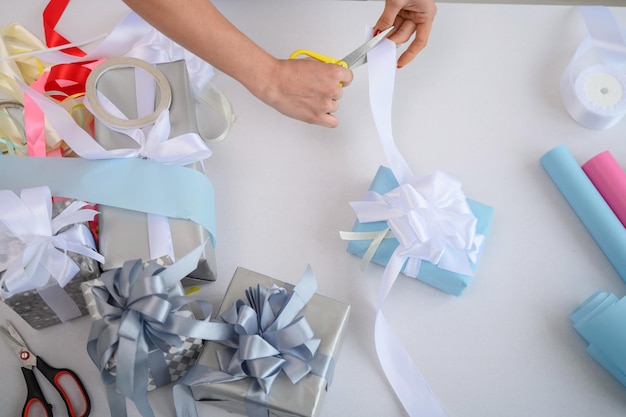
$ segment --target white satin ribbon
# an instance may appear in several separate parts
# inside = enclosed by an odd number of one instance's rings
[[[67,255],[68,250],[94,259],[104,263],[104,258],[96,252],[92,235],[83,223],[93,219],[97,211],[82,208],[87,204],[83,202],[74,202],[61,213],[53,219],[50,189],[46,187],[23,189],[19,197],[9,190],[0,190],[0,233],[0,254],[8,258],[7,268],[0,280],[0,291],[3,298],[22,292],[45,287],[51,278],[63,287],[78,273],[79,268]],[[69,226],[66,231],[58,232]]]
[[[383,195],[370,192],[365,201],[352,203],[360,222],[385,221],[399,242],[385,269],[380,283],[376,310],[375,343],[379,361],[389,382],[404,408],[411,417],[443,417],[447,414],[385,318],[382,309],[387,296],[407,260],[410,272],[417,274],[422,260],[427,260],[441,268],[468,275],[473,274],[472,263],[476,258],[482,239],[475,232],[477,220],[471,211],[461,190],[461,183],[440,171],[431,176],[417,177],[413,175],[407,163],[394,142],[392,133],[391,110],[395,78],[396,46],[392,41],[385,40],[368,53],[368,66],[371,109],[381,142],[390,167],[401,186]],[[378,237],[378,243],[388,235],[384,230]]]
[[[614,17],[608,8],[603,6],[579,6],[578,9],[581,13],[586,23],[590,36],[582,42],[567,67],[562,77],[560,86],[562,99],[567,111],[575,121],[587,128],[600,130],[609,128],[619,123],[626,114],[626,44],[623,36],[626,32],[620,29]]]

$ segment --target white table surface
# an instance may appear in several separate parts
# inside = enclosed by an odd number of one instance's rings
[[[607,149],[626,165],[626,120],[606,131],[590,131],[573,122],[560,102],[559,78],[586,32],[580,13],[568,6],[481,5],[441,3],[428,47],[411,65],[397,72],[392,124],[396,142],[416,174],[428,174],[439,168],[463,181],[466,196],[495,207],[494,221],[481,262],[470,286],[461,297],[452,297],[411,278],[399,277],[386,302],[385,314],[451,417],[622,416],[626,413],[626,390],[585,352],[586,342],[573,330],[567,315],[598,288],[626,296],[626,286],[541,167],[538,159],[553,146],[565,143],[580,163]],[[327,129],[291,120],[259,102],[235,81],[219,73],[215,81],[232,102],[238,118],[228,139],[211,147],[215,151],[207,166],[216,191],[218,234],[218,281],[202,289],[208,299],[218,304],[237,265],[294,283],[309,263],[318,277],[320,293],[353,305],[351,320],[332,386],[324,404],[322,417],[404,415],[378,364],[373,342],[375,299],[382,267],[370,266],[364,273],[359,270],[360,259],[346,253],[338,232],[350,229],[355,215],[347,202],[362,199],[378,166],[386,163],[369,111],[366,66],[355,70],[355,79],[340,102],[340,127]],[[374,23],[382,9],[382,2],[219,0],[215,3],[237,26],[276,56],[287,57],[294,49],[307,48],[340,57],[362,41],[365,25]],[[73,367],[82,377],[92,396],[94,416],[108,416],[108,408],[97,370],[86,354],[85,345],[91,321],[86,317],[38,331],[29,328],[12,310],[1,304],[0,318],[15,322],[33,349],[54,365]],[[72,2],[58,29],[72,40],[108,32],[127,11],[119,0]],[[3,376],[0,415],[18,415],[26,392],[18,364],[5,344],[0,344],[0,370]],[[19,21],[42,38],[40,14],[46,0],[28,1],[28,8],[8,0],[1,0],[0,25]],[[148,394],[158,416],[173,415],[169,386]],[[230,414],[205,404],[198,406],[202,416],[225,416]],[[622,26],[626,28],[626,8],[612,8]],[[56,393],[48,396],[62,416],[65,412]],[[129,416],[139,415],[130,403]]]

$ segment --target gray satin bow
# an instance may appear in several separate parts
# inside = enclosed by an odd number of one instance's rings
[[[294,384],[311,372],[318,374],[314,368],[314,358],[321,339],[315,338],[312,330],[304,316],[297,317],[315,293],[318,285],[311,270],[308,266],[299,283],[289,292],[284,288],[274,285],[269,288],[259,285],[246,291],[247,304],[241,298],[219,317],[223,322],[233,326],[236,336],[228,342],[221,342],[229,347],[217,352],[220,370],[213,369],[200,365],[195,365],[174,389],[175,403],[178,417],[198,416],[188,386],[204,384],[229,382],[247,378],[252,380],[247,394],[246,405],[248,416],[267,416],[267,401],[272,384],[282,370]]]
[[[211,304],[184,296],[180,286],[171,287],[170,280],[166,275],[167,269],[153,262],[144,267],[140,260],[126,261],[122,268],[106,271],[101,277],[103,285],[94,286],[93,292],[97,308],[102,317],[92,323],[87,346],[88,354],[99,369],[103,383],[107,386],[111,415],[115,417],[126,416],[126,398],[131,399],[144,417],[155,416],[147,400],[148,379],[149,373],[161,384],[171,382],[164,355],[173,347],[182,348],[182,336],[210,340],[230,340],[234,337],[233,326],[229,324],[208,322],[211,310]],[[197,302],[206,318],[199,320],[176,313],[192,302]]]

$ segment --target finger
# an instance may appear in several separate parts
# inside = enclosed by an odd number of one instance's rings
[[[352,83],[353,79],[353,73],[351,70],[347,69],[346,70],[342,72],[341,78],[340,81],[343,87],[347,87]],[[341,97],[342,96],[338,97],[341,98]]]
[[[402,6],[398,3],[393,1],[386,1],[384,9],[381,15],[376,23],[374,27],[374,31],[381,30],[381,31],[393,26],[397,15],[400,11]]]
[[[424,23],[418,24],[415,33],[415,37],[407,49],[400,57],[398,60],[398,68],[402,68],[413,60],[417,55],[420,52],[426,47],[430,33],[432,25],[432,20]]]
[[[390,35],[388,38],[398,45],[402,44],[408,41],[416,31],[417,24],[412,21],[408,20],[398,17],[395,23],[395,27],[398,29]]]
[[[338,126],[339,124],[339,119],[335,116],[332,114],[324,114],[319,116],[319,118],[313,123],[324,127],[330,128],[334,128]]]

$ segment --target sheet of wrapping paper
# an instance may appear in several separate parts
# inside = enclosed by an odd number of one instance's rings
[[[589,344],[587,351],[590,355],[623,385],[626,386],[626,333],[624,329],[626,322],[626,298],[619,299],[613,294],[599,290],[588,298],[569,315],[575,329]]]
[[[13,295],[3,301],[25,320],[30,326],[36,329],[40,329],[61,323],[61,319],[56,315],[40,295],[37,290],[30,290],[22,293]],[[81,287],[82,283],[93,280],[100,275],[100,267],[97,261],[86,256],[71,252],[67,252],[67,255],[79,266],[80,270],[77,274],[63,289],[72,299],[76,304],[82,316],[88,314],[88,309],[82,293]],[[67,200],[59,202],[53,204],[53,217],[55,217],[69,205],[72,201]]]
[[[472,276],[466,275],[444,270],[427,261],[423,261],[417,275],[413,277],[447,293],[459,296],[470,283]],[[476,230],[477,234],[487,235],[493,219],[494,209],[481,203],[468,199],[468,203],[473,213],[478,219]],[[392,190],[399,185],[391,170],[381,166],[378,170],[371,185],[369,190],[382,194]],[[383,241],[371,260],[380,265],[386,265],[398,245],[398,241],[394,238],[383,239]],[[357,219],[352,230],[356,232],[381,231],[387,229],[387,223],[383,221],[379,222],[361,223]],[[372,240],[351,240],[348,245],[347,252],[363,257]]]
[[[173,347],[166,353],[164,353],[172,383],[181,378],[184,373],[187,369],[195,364],[202,347],[203,341],[200,339],[188,337],[183,337],[183,347],[179,350]],[[80,285],[81,295],[84,299],[88,313],[93,321],[100,319],[102,317],[97,308],[93,292],[93,287],[97,285],[102,285],[102,281],[95,279],[90,281],[84,282]],[[154,390],[158,385],[152,376],[149,376],[148,391]],[[182,297],[183,293],[182,285],[178,284],[174,291],[179,293]],[[179,311],[178,314],[183,314],[188,317],[192,317],[192,311]]]
[[[304,416],[308,417],[319,416],[326,392],[327,380],[317,375],[308,374],[295,385],[282,372],[272,386],[268,402],[269,416],[282,417]],[[305,316],[314,331],[315,337],[322,339],[317,353],[332,357],[336,363],[345,334],[350,309],[348,305],[320,295],[316,293],[300,314]],[[199,401],[210,401],[214,405],[232,412],[245,414],[245,400],[250,382],[249,378],[232,382],[200,385],[191,387],[194,398]],[[294,286],[241,267],[236,270],[220,308],[219,315],[227,310],[236,300],[244,298],[246,289],[260,285],[269,287],[273,284],[290,290]],[[225,347],[215,342],[206,342],[196,363],[219,370],[216,352]]]
[[[565,145],[559,145],[549,151],[540,158],[540,162],[552,180],[599,246],[621,277],[626,281],[626,230],[610,207],[582,169]]]
[[[148,224],[144,213],[134,212],[120,208],[101,205],[99,209],[101,213],[99,217],[99,248],[105,259],[104,270],[121,267],[127,259],[141,259],[147,262],[151,258],[149,249]],[[171,129],[170,138],[190,132],[197,132],[196,116],[194,110],[194,99],[189,83],[185,62],[183,60],[169,63],[157,64],[157,68],[165,75],[169,82],[172,92],[172,101],[169,109]],[[98,89],[130,119],[138,118],[135,94],[127,93],[135,91],[134,67],[111,69],[98,80]],[[175,258],[180,258],[203,242],[208,238],[206,230],[193,222],[183,219],[169,219]],[[130,148],[138,148],[138,144],[125,134],[110,129],[96,118],[94,125],[96,139],[105,149]],[[201,256],[197,269],[188,275],[192,278],[211,281],[216,280],[216,264],[214,248],[209,240]],[[199,163],[193,163],[192,168],[200,171],[201,167]]]

